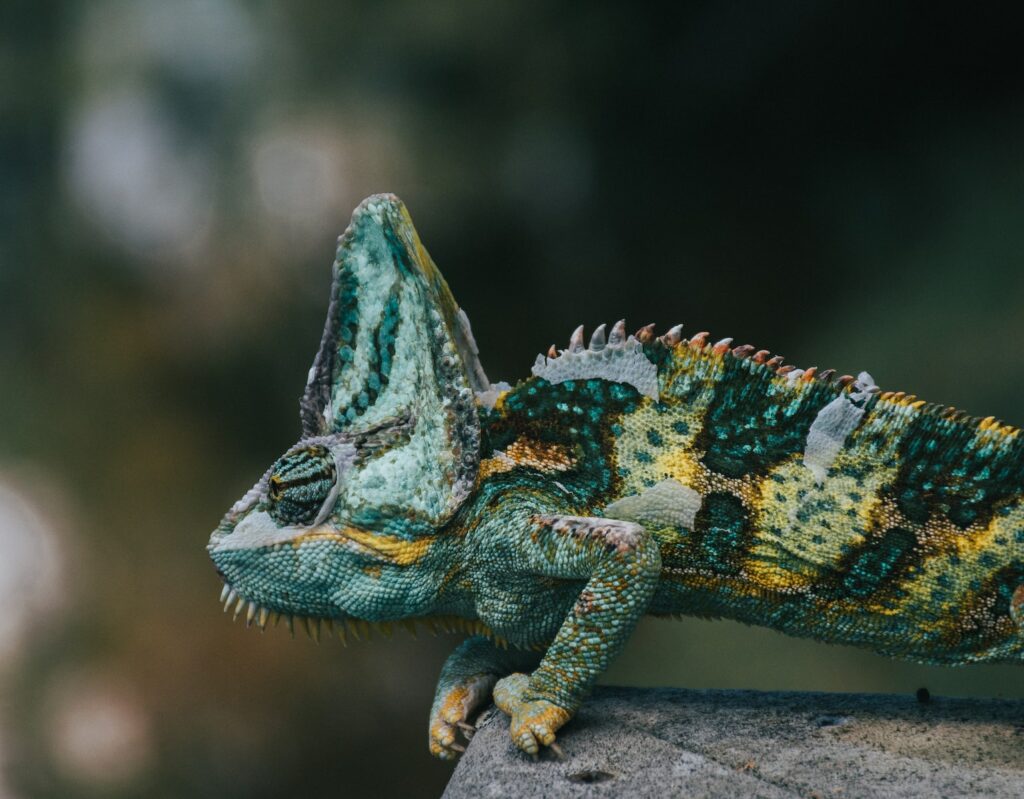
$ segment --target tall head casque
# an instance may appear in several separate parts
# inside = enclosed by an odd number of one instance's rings
[[[421,244],[404,204],[394,195],[374,195],[359,205],[338,245],[328,314],[322,340],[300,402],[302,436],[224,516],[208,543],[208,551],[225,584],[225,599],[248,604],[250,616],[275,612],[313,617],[375,619],[414,615],[416,600],[398,589],[399,572],[427,558],[438,531],[472,491],[479,464],[479,426],[475,393],[489,388],[465,314],[457,306],[441,274]]]

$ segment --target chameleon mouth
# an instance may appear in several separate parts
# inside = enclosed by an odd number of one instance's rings
[[[309,638],[319,644],[326,630],[326,637],[336,637],[347,647],[349,634],[357,641],[372,640],[372,634],[375,629],[386,639],[391,639],[397,624],[414,638],[418,638],[417,623],[435,637],[441,633],[463,633],[473,635],[483,635],[493,640],[497,646],[508,649],[509,640],[497,635],[482,621],[450,615],[408,618],[391,621],[370,622],[362,619],[303,615],[271,610],[247,599],[226,581],[219,596],[225,613],[234,605],[233,622],[244,616],[246,628],[257,627],[263,633],[268,626],[277,627],[283,620],[292,637],[295,637],[296,623],[304,630]]]
[[[383,534],[351,526],[338,527],[322,524],[314,526],[290,525],[279,527],[267,512],[250,513],[240,522],[229,529],[220,528],[208,545],[208,550],[211,556],[236,550],[275,548],[288,545],[297,547],[310,542],[328,540],[350,548],[355,552],[373,558],[383,564],[392,564],[400,567],[413,565],[426,556],[437,536],[426,536],[410,540],[397,536]]]

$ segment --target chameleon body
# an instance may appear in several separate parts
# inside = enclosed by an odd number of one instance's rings
[[[526,753],[550,745],[644,614],[727,617],[829,642],[859,645],[929,664],[1024,660],[1024,445],[1017,429],[898,393],[880,392],[865,372],[857,379],[785,366],[766,352],[671,331],[657,337],[650,326],[628,336],[622,323],[597,329],[587,344],[578,328],[565,350],[538,357],[532,376],[512,387],[487,381],[465,316],[419,240],[404,206],[392,195],[378,195],[361,203],[339,244],[326,329],[301,401],[302,436],[222,519],[207,548],[225,584],[223,599],[262,627],[271,615],[299,621],[318,637],[322,621],[360,636],[371,623],[456,624],[472,633],[443,667],[429,726],[429,749],[445,759],[462,750],[456,734],[491,696],[511,718],[511,738]]]

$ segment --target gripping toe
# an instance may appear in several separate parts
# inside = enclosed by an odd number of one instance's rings
[[[494,699],[497,706],[511,718],[510,734],[515,745],[524,752],[531,755],[536,755],[542,746],[550,747],[555,744],[556,733],[572,716],[571,712],[547,700],[531,696],[529,689],[529,680],[528,675],[517,673],[500,680],[494,688]]]

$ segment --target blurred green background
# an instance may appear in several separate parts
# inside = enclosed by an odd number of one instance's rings
[[[222,616],[204,545],[219,516],[298,435],[297,401],[322,331],[335,240],[363,195],[393,190],[407,202],[424,240],[469,315],[491,379],[523,378],[536,355],[582,322],[677,323],[770,348],[799,365],[870,371],[880,385],[1023,423],[1024,70],[1020,29],[991,3],[941,10],[931,4],[711,2],[640,7],[620,2],[244,2],[232,0],[50,2],[7,0],[0,11],[0,797],[129,797],[430,796],[439,794],[451,770],[426,754],[426,719],[437,671],[456,638],[316,646],[277,630],[261,635]],[[924,668],[726,622],[645,622],[605,681],[625,684],[877,691],[1024,696],[1024,672],[1008,667]]]

